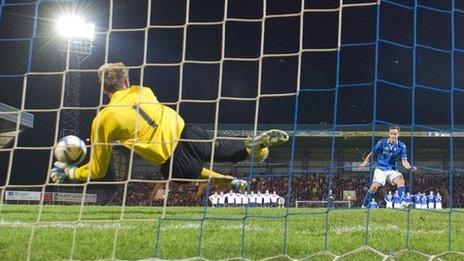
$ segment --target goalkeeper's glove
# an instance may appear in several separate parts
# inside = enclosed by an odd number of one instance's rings
[[[57,161],[56,161],[53,168],[51,169],[50,174],[50,178],[53,183],[57,184],[66,182],[74,180],[76,167],[74,166],[69,165],[63,162]]]

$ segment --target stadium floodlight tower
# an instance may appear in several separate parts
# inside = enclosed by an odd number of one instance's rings
[[[56,29],[57,27],[58,34],[62,39],[58,50],[66,56],[67,69],[73,68],[75,71],[67,75],[66,79],[64,99],[64,107],[79,107],[80,103],[80,73],[79,71],[81,62],[88,58],[92,53],[93,41],[95,34],[95,27],[93,23],[86,22],[83,18],[73,14],[74,15],[64,15],[57,20]],[[78,135],[79,129],[79,109],[65,109],[62,114],[61,120],[60,138],[69,135]]]

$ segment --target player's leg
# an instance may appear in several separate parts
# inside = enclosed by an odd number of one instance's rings
[[[287,133],[280,130],[274,129],[265,132],[253,138],[248,138],[244,143],[242,140],[228,139],[220,139],[215,141],[214,156],[214,160],[218,162],[239,162],[248,159],[257,162],[265,161],[269,154],[269,147],[276,146],[288,141],[289,138]],[[209,153],[204,153],[205,160],[210,160],[211,154]]]
[[[261,134],[257,136],[252,138],[248,138],[245,142],[246,147],[249,155],[248,158],[253,160],[257,162],[260,162],[266,159],[269,153],[269,148],[273,146],[277,146],[287,142],[289,138],[288,134],[284,131],[276,129],[272,129],[267,131],[266,131]]]
[[[269,147],[276,146],[288,141],[288,136],[286,132],[279,130],[271,130],[253,138],[249,138],[244,142],[240,140],[227,139],[217,140],[215,143],[214,160],[218,162],[239,162],[247,159],[257,162],[262,162],[269,156]]]
[[[243,192],[247,190],[248,184],[246,181],[238,179],[232,176],[228,175],[221,174],[213,171],[206,168],[203,168],[200,175],[200,178],[205,179],[210,179],[213,183],[218,185],[225,189],[231,189],[235,191]]]
[[[374,195],[377,192],[378,188],[382,186],[383,185],[376,182],[373,182],[370,187],[365,196],[363,203],[363,207],[367,208],[370,202],[371,202]]]
[[[228,175],[224,175],[205,168],[203,168],[204,162],[211,160],[212,147],[210,142],[202,142],[205,140],[211,140],[213,136],[195,125],[186,124],[180,138],[194,141],[180,141],[174,153],[173,172],[177,177],[200,178],[211,178],[213,182],[225,188],[231,188],[234,190],[244,191],[248,186],[247,182]],[[249,157],[251,151],[255,154],[255,160],[263,160],[268,154],[268,147],[280,144],[288,140],[288,136],[285,132],[277,130],[271,130],[260,135],[252,140],[253,146],[261,149],[253,151],[248,148],[242,140],[218,140],[215,142],[214,155],[214,160],[218,162],[236,162],[244,160]]]
[[[185,141],[180,141],[177,145],[175,150],[173,154],[166,162],[162,164],[160,170],[166,180],[170,177],[176,179],[188,179],[195,180],[199,178],[204,165],[204,161],[199,157],[195,155],[195,151],[189,142]],[[200,181],[197,186],[197,191],[194,196],[198,199],[200,199],[204,192],[206,188],[206,184]],[[180,138],[183,139],[191,139],[189,134],[190,130],[186,124]]]
[[[195,179],[207,179],[211,178],[212,182],[219,185],[224,188],[231,189],[246,189],[247,185],[245,181],[235,179],[234,177],[228,175],[224,175],[204,168],[205,161],[209,161],[208,155],[211,156],[211,142],[203,142],[212,138],[211,135],[195,125],[187,124],[184,128],[181,135],[181,139],[190,141],[180,141],[177,146],[173,154],[172,173],[172,178]],[[162,165],[161,170],[165,178],[169,177],[170,164],[169,160]]]
[[[422,209],[427,209],[427,203],[423,203],[422,205]]]
[[[386,208],[390,209],[394,207],[393,206],[392,202],[386,202]]]
[[[397,186],[397,190],[402,203],[406,200],[404,200],[405,192],[405,181],[402,174],[397,171],[392,171],[394,170],[387,172],[387,177]]]
[[[233,176],[226,175],[215,172],[206,168],[203,168],[202,170],[199,178],[204,179],[211,179],[211,180],[213,183],[218,185],[225,189],[229,189],[229,185],[234,178]]]
[[[429,202],[428,205],[428,209],[434,209],[434,203],[433,202]]]
[[[243,140],[229,139],[217,139],[214,144],[214,162],[239,162],[245,160],[249,157],[249,152],[247,149]],[[204,157],[209,161],[211,157],[212,150],[205,151]]]
[[[256,137],[247,139],[245,142],[235,139],[217,139],[214,143],[214,162],[237,162],[253,158],[254,161],[259,162],[265,160],[269,153],[269,147],[276,146],[288,141],[288,135],[286,132],[279,130],[269,130]],[[212,140],[214,136],[195,125],[188,125],[183,129],[187,128],[186,135],[188,139],[208,140]],[[210,161],[213,150],[210,143],[205,142],[197,143],[192,144],[197,156],[201,157],[205,162]]]
[[[214,136],[195,125],[185,125],[182,137],[183,139],[194,140],[192,141],[187,141],[183,142],[183,146],[188,149],[185,150],[188,155],[187,156],[202,162],[202,166],[206,162],[210,161],[213,150],[210,142],[201,142],[205,140],[212,140]],[[244,160],[248,157],[249,154],[242,140],[235,140],[221,139],[214,142],[214,161],[219,162],[236,162]],[[234,178],[233,176],[221,174],[209,169],[201,167],[203,168],[199,172],[198,178],[207,179],[211,179],[213,183],[217,184],[224,188],[242,192],[246,190],[248,186],[246,181]]]
[[[374,177],[370,188],[366,194],[363,203],[363,207],[367,208],[373,197],[376,192],[377,192],[378,188],[385,185],[386,177],[385,171],[376,168],[374,171]]]
[[[212,146],[213,135],[196,125],[191,124],[187,124],[184,129],[182,136],[183,139],[194,140],[183,142],[190,148],[189,152],[195,157],[199,158],[204,162],[210,162],[213,151],[214,151],[214,161],[217,162],[237,162],[245,160],[249,154],[243,141],[236,139],[216,139],[214,142],[214,150]]]

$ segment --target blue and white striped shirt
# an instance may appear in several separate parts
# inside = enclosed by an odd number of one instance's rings
[[[395,144],[390,144],[387,139],[380,139],[374,147],[372,151],[373,155],[377,157],[376,162],[376,167],[384,171],[389,170],[397,170],[397,160],[400,156],[403,159],[407,160],[407,156],[406,145],[398,140]]]
[[[435,196],[430,194],[427,196],[427,199],[428,203],[435,203]]]
[[[386,203],[387,202],[388,203],[389,202],[393,202],[393,195],[387,194],[384,199]]]

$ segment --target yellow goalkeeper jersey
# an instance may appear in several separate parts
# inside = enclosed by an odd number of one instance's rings
[[[176,111],[159,103],[156,97],[150,88],[139,86],[131,86],[130,88],[118,91],[114,93],[109,104],[97,114],[92,123],[91,132],[92,149],[90,160],[87,164],[76,169],[75,175],[75,179],[83,181],[87,180],[88,176],[92,179],[99,179],[105,176],[107,171],[110,160],[112,148],[112,144],[118,143],[130,149],[134,147],[134,152],[155,165],[160,165],[166,161],[172,154],[177,144],[184,126],[184,120],[178,115]]]

